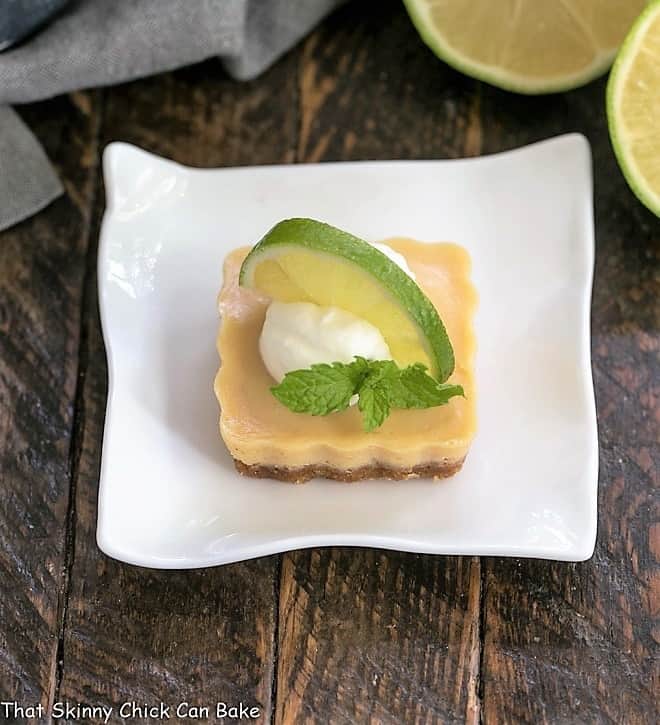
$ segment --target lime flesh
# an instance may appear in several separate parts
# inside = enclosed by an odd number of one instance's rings
[[[464,73],[505,89],[529,94],[546,93],[575,88],[604,73],[610,67],[618,46],[647,0],[404,0],[407,9],[423,40],[443,60]]]
[[[443,324],[434,306],[415,282],[384,254],[363,240],[327,224],[310,219],[288,219],[275,225],[249,253],[242,265],[239,279],[242,286],[255,289],[273,299],[284,302],[311,302],[319,305],[339,307],[369,322],[379,329],[390,349],[394,360],[401,366],[422,362],[439,381],[444,382],[452,373],[454,366],[453,350]]]
[[[623,44],[609,79],[607,97],[607,109],[610,134],[615,153],[625,177],[635,194],[652,211],[660,217],[660,0],[655,0],[637,20]]]

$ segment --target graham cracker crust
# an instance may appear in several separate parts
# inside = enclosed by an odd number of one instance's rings
[[[447,478],[458,472],[462,467],[465,457],[459,459],[445,460],[423,464],[407,468],[390,468],[377,463],[353,469],[340,469],[322,464],[311,464],[300,467],[283,467],[258,464],[248,465],[233,458],[237,471],[243,475],[256,478],[268,478],[291,483],[304,483],[314,478],[325,478],[349,483],[367,479],[379,479],[402,480],[414,478]]]

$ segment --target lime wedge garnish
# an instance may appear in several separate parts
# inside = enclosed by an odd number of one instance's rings
[[[250,252],[243,263],[240,274],[240,285],[255,289],[273,299],[284,302],[310,302],[324,306],[336,306],[366,320],[379,329],[389,347],[394,360],[402,367],[419,362],[425,364],[436,379],[443,383],[454,370],[454,354],[444,326],[434,306],[416,283],[384,254],[366,242],[348,233],[318,221],[300,218],[282,221],[273,227]]]

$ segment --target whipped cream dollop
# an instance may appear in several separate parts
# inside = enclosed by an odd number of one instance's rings
[[[350,362],[357,356],[378,360],[391,358],[390,350],[381,333],[374,325],[338,307],[326,307],[307,302],[287,303],[273,301],[268,307],[259,342],[260,354],[269,373],[277,382],[281,382],[287,372],[307,368],[316,363]]]

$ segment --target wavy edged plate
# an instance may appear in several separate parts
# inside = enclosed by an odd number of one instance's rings
[[[592,556],[596,535],[598,447],[590,355],[590,302],[594,254],[591,164],[589,145],[582,135],[568,135],[516,150],[477,159],[339,163],[202,170],[187,168],[123,143],[110,144],[103,155],[107,205],[102,225],[98,264],[100,311],[109,364],[109,394],[102,455],[97,537],[101,550],[128,563],[160,568],[192,568],[226,563],[296,548],[331,545],[366,546],[441,554],[524,556],[576,561]],[[217,324],[216,300],[224,255],[233,248],[254,243],[274,222],[289,216],[313,216],[372,240],[399,235],[430,241],[451,240],[469,249],[481,305],[476,318],[480,429],[462,472],[447,481],[369,481],[351,485],[319,480],[300,486],[238,476],[218,434],[218,410],[212,387],[218,363],[215,347]]]

